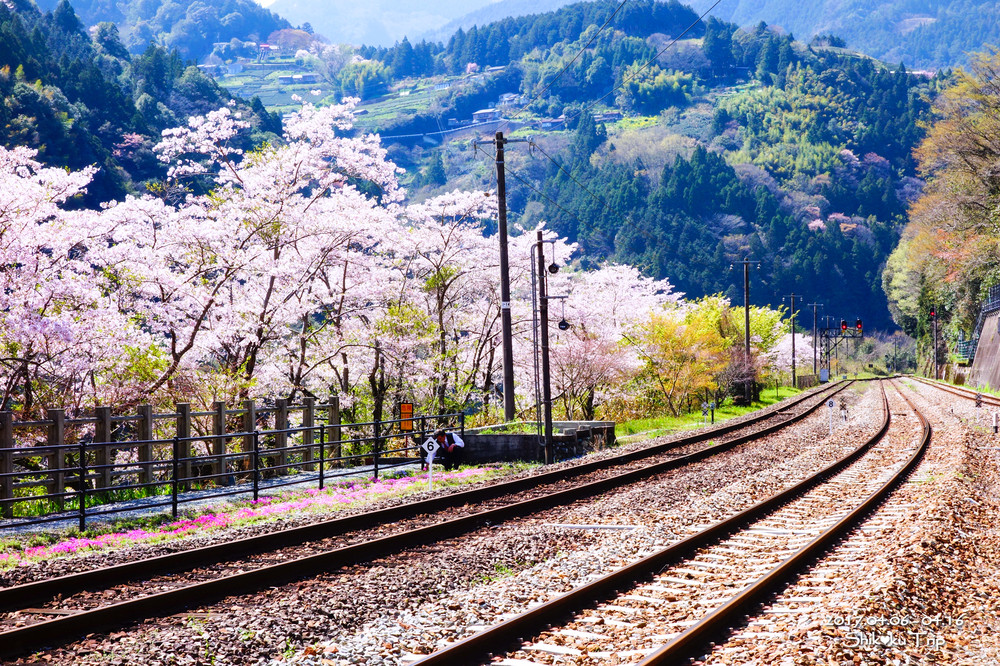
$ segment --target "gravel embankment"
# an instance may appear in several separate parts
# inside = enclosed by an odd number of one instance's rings
[[[975,410],[974,403],[914,382],[903,382],[906,392],[931,423],[934,432],[929,453],[907,483],[854,535],[831,553],[783,597],[812,595],[821,599],[793,615],[756,619],[727,644],[717,647],[705,664],[856,665],[910,664],[961,664],[970,666],[1000,664],[1000,574],[1000,535],[996,528],[1000,514],[997,438],[986,426],[990,421],[986,409]],[[783,605],[782,596],[773,605]]]

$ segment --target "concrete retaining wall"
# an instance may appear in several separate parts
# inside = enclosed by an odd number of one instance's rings
[[[981,387],[1000,387],[1000,312],[996,312],[986,316],[976,351],[974,360],[968,375],[968,384]]]
[[[499,426],[466,431],[465,442],[464,463],[476,464],[490,462],[519,461],[537,462],[544,459],[540,439],[536,433],[507,432],[507,433],[481,432],[485,430],[498,430]],[[554,443],[556,460],[582,455],[588,452],[611,446],[615,443],[615,423],[608,421],[596,421],[590,422],[577,421],[573,422],[554,422]]]

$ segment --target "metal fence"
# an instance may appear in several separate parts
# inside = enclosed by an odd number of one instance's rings
[[[110,407],[98,407],[92,417],[66,418],[64,409],[49,409],[45,421],[15,422],[10,412],[0,412],[0,517],[17,519],[15,525],[45,523],[78,516],[80,529],[85,529],[87,518],[130,510],[113,504],[138,498],[147,498],[142,507],[169,507],[174,518],[183,502],[248,493],[256,500],[263,479],[270,488],[315,481],[321,490],[328,479],[357,473],[363,468],[377,478],[380,471],[419,460],[419,446],[429,432],[441,426],[464,430],[464,414],[444,414],[359,423],[342,423],[339,402],[335,397],[323,405],[308,397],[298,406],[278,399],[273,407],[259,408],[251,400],[232,410],[223,402],[215,402],[211,411],[192,412],[189,404],[177,404],[175,413],[155,413],[151,405],[140,405],[137,414],[114,416]],[[188,490],[200,490],[197,496],[186,495]]]

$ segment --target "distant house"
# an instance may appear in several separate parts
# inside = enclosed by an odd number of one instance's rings
[[[561,115],[559,118],[553,118],[541,119],[538,124],[539,129],[553,131],[561,130],[565,129],[566,123],[565,115]]]
[[[505,71],[506,67],[504,66],[492,66],[488,67],[484,70],[488,73],[496,73]]]
[[[213,64],[200,64],[202,65],[197,65],[198,69],[207,75],[213,76],[217,76],[221,73],[221,69],[219,65]]]
[[[435,85],[433,89],[436,91],[442,91],[447,90],[451,87],[450,83],[444,82],[446,83],[440,83]]]
[[[472,121],[466,120],[460,120],[456,118],[448,118],[447,121],[447,127],[451,129],[455,129],[463,127],[472,124]]]
[[[521,95],[514,93],[505,93],[499,96],[499,106],[513,106],[517,105],[521,103]]]
[[[618,111],[612,111],[610,112],[594,114],[593,118],[595,123],[605,123],[616,122],[622,119],[623,117],[622,113]]]
[[[312,73],[305,73],[303,74],[297,74],[292,76],[293,81],[294,83],[309,84],[316,83],[320,82],[320,78],[318,74]]]
[[[278,80],[278,84],[292,84],[294,81],[294,77],[291,75],[279,75]]]
[[[477,111],[473,113],[473,123],[482,123],[496,121],[500,119],[501,115],[497,109],[493,108],[488,108]]]

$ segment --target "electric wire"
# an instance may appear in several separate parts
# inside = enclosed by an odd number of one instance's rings
[[[614,11],[595,33],[593,36],[559,72],[555,76],[551,81],[547,84],[526,103],[522,109],[511,118],[505,120],[503,124],[508,125],[515,120],[523,113],[525,109],[544,95],[559,79],[583,54],[594,42],[597,38],[618,14],[629,0],[623,0]]]
[[[498,127],[508,126],[520,116],[528,106],[537,100],[555,84],[595,41],[605,29],[614,19],[629,0],[622,1],[586,44],[580,48],[576,54],[555,76],[541,91],[536,94],[526,103],[522,109],[511,118],[505,119]],[[426,133],[386,136],[380,138],[387,139],[410,138],[420,137],[435,134],[445,134],[460,131],[487,124],[491,124],[496,121],[471,125],[465,127]]]
[[[570,179],[581,189],[585,192],[597,202],[609,213],[619,215],[623,212],[614,210],[604,199],[594,193],[580,182],[576,177],[551,156],[537,143],[530,144],[540,152],[555,166]]]
[[[554,206],[575,220],[578,224],[583,225],[583,223],[578,216],[568,210],[546,193],[536,187],[508,164],[504,164],[505,172],[513,176],[524,185],[537,194],[547,200]],[[485,156],[495,160],[495,157],[491,155],[477,145],[476,150],[483,153]]]
[[[650,66],[662,55],[702,21],[722,0],[716,0],[713,4],[685,29],[631,75],[609,91],[575,114],[566,119],[567,121],[589,111],[616,92]],[[511,118],[502,120],[497,127],[509,126],[528,106],[539,98],[541,94],[548,90],[558,79],[582,54],[599,34],[606,27],[628,0],[623,1],[590,42],[580,50],[571,62],[566,65],[546,87],[543,91],[534,97],[516,114]],[[393,139],[414,138],[458,132],[486,125],[492,125],[497,121],[490,121],[448,130],[400,135],[380,136],[382,140]]]
[[[700,16],[637,70],[607,93],[595,100],[572,117],[577,117],[588,111],[616,92],[629,82],[636,78],[640,73],[658,60],[659,57],[674,45],[697,25],[702,22],[707,15],[722,1],[720,0],[715,0],[715,2]]]

